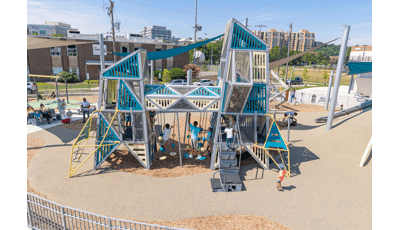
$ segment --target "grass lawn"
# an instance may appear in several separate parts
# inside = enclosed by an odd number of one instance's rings
[[[79,83],[68,83],[68,89],[86,89],[98,87],[98,83],[92,83],[88,84],[88,83],[81,82]],[[56,89],[55,83],[54,82],[50,83],[42,82],[37,82],[37,84],[39,91],[42,89]],[[58,85],[58,89],[65,89],[65,83],[58,82],[60,83],[56,84]]]
[[[324,70],[325,69],[320,69],[316,68],[314,72],[314,68],[307,68],[308,72],[308,79],[303,79],[303,74],[304,68],[300,67],[295,67],[295,69],[293,72],[293,77],[298,77],[296,76],[302,77],[304,82],[315,84],[321,83],[323,85],[326,81],[326,85],[327,85],[329,81],[329,76],[327,80],[323,78]],[[341,78],[340,85],[347,85],[347,87],[350,83],[351,76],[347,76],[342,76]],[[280,76],[282,79],[283,70],[286,68],[282,67],[280,69]],[[290,76],[291,72],[291,68],[289,68],[288,76]],[[326,71],[329,75],[331,71],[332,70],[327,69]],[[277,73],[278,68],[276,68],[272,70],[275,71],[273,72]],[[336,77],[333,77],[333,83],[335,78]]]

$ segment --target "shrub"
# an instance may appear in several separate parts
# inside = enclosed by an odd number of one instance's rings
[[[79,79],[75,74],[64,71],[61,72],[57,74],[57,76],[61,76],[65,78],[66,79],[68,83],[73,83],[79,81]],[[64,79],[62,78],[61,78],[57,81],[60,82],[64,83]]]
[[[185,77],[186,75],[186,74],[181,68],[177,67],[173,68],[172,67],[169,71],[169,72],[171,79],[181,79]]]
[[[171,81],[171,77],[169,72],[168,69],[164,69],[162,76],[162,82],[167,83],[165,82],[169,82]]]
[[[157,79],[158,79],[159,75],[160,72],[162,76],[162,71],[160,70],[154,70],[153,75],[154,73],[154,78]]]
[[[84,80],[85,83],[97,83],[100,81],[98,80]]]
[[[186,64],[184,67],[183,71],[186,72],[190,69],[192,69],[192,78],[194,78],[198,76],[200,72],[200,68],[197,65],[193,64]]]

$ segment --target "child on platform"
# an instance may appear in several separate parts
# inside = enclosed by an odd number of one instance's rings
[[[226,134],[227,147],[228,149],[232,149],[233,135],[233,134],[238,131],[234,130],[231,126],[230,128],[228,123],[227,125],[226,123],[225,127],[226,127],[224,131],[225,132],[218,134],[221,135]]]

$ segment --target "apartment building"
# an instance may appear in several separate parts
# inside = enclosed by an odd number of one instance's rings
[[[80,39],[78,40],[93,41],[97,43],[91,44],[87,44],[75,45],[28,50],[27,55],[28,60],[27,63],[30,74],[45,75],[55,75],[63,71],[74,73],[82,80],[98,80],[100,72],[100,46],[97,42],[99,37],[95,38],[89,39]],[[150,52],[165,50],[179,47],[182,45],[176,45],[161,43],[140,43],[128,40],[123,41],[116,41],[116,51],[130,53],[135,51],[140,48],[145,49]],[[158,60],[155,61],[155,69],[170,69],[174,67],[178,67],[182,68],[189,63],[189,52],[188,52],[166,59]],[[113,46],[112,41],[106,40],[104,41],[105,61],[106,68],[113,63]],[[121,57],[117,56],[117,61],[121,59]]]
[[[309,31],[302,28],[299,32],[292,32],[290,37],[290,32],[278,31],[272,28],[267,31],[252,31],[262,39],[267,42],[271,49],[275,46],[288,46],[291,50],[300,51],[302,52],[308,49],[314,48],[316,43],[315,40],[315,33]]]
[[[349,60],[350,61],[370,62],[372,62],[372,46],[355,46],[351,48],[351,50]]]

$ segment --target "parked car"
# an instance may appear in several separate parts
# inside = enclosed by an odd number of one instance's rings
[[[175,80],[170,81],[172,82],[166,83],[166,85],[187,85],[187,83],[186,79],[177,79]]]
[[[192,85],[199,86],[213,86],[213,84],[210,79],[202,79],[198,81],[193,83]]]
[[[27,94],[31,94],[36,92],[36,87],[35,83],[31,82],[27,82]]]
[[[286,84],[289,85],[302,85],[303,83],[303,79],[301,77],[297,77],[293,80],[289,79],[286,80]]]

